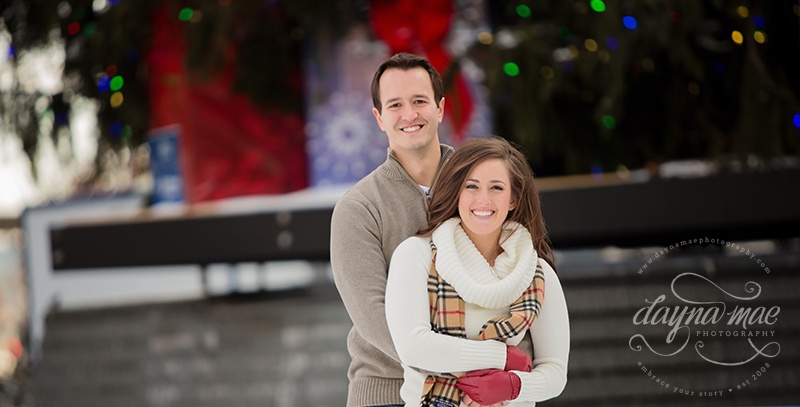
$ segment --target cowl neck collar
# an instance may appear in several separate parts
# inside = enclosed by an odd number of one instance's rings
[[[432,239],[437,248],[436,270],[444,280],[451,284],[465,301],[490,309],[495,309],[508,306],[520,297],[533,279],[538,258],[533,246],[530,234],[526,228],[515,222],[506,222],[503,227],[500,245],[504,251],[495,259],[494,271],[498,277],[493,274],[488,262],[480,253],[462,228],[460,218],[455,217],[446,221],[433,232]]]

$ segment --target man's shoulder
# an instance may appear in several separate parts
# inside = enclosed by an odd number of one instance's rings
[[[397,193],[398,183],[405,183],[410,182],[408,177],[403,177],[399,175],[403,170],[399,163],[389,158],[365,176],[358,181],[342,196],[342,200],[368,201],[373,202],[379,200],[388,193]]]
[[[380,184],[382,183],[380,173],[380,166],[359,180],[344,193],[338,202],[347,201],[361,201],[376,193],[380,188]]]
[[[375,212],[382,195],[386,193],[385,181],[381,175],[379,166],[354,184],[341,196],[335,205],[334,210],[334,214],[345,211],[350,212],[354,210],[359,212],[364,209],[371,212]]]

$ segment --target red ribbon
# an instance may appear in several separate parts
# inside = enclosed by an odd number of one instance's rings
[[[449,33],[454,10],[452,0],[372,0],[370,9],[371,25],[376,36],[388,45],[392,55],[399,52],[407,52],[425,56],[444,77],[452,62],[452,58],[443,45]],[[453,140],[458,141],[463,139],[473,111],[472,97],[467,83],[462,74],[457,70],[453,75],[453,84],[445,89],[445,109],[454,124]]]

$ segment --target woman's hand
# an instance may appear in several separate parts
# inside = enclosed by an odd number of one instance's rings
[[[484,405],[492,405],[503,401],[512,400],[517,398],[521,389],[521,379],[515,373],[492,369],[468,372],[464,377],[459,378],[456,386],[473,400]]]
[[[531,358],[517,347],[512,345],[507,345],[507,355],[506,364],[503,370],[507,371],[514,370],[528,372],[532,371],[532,363]]]
[[[467,406],[472,407],[503,407],[508,405],[510,401],[504,401],[489,405],[482,405],[475,401],[470,398],[468,394],[464,394],[462,400]]]

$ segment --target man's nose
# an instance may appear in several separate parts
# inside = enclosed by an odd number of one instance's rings
[[[411,120],[415,119],[418,113],[417,112],[410,104],[405,104],[407,105],[404,105],[401,112],[402,118],[404,120]]]

